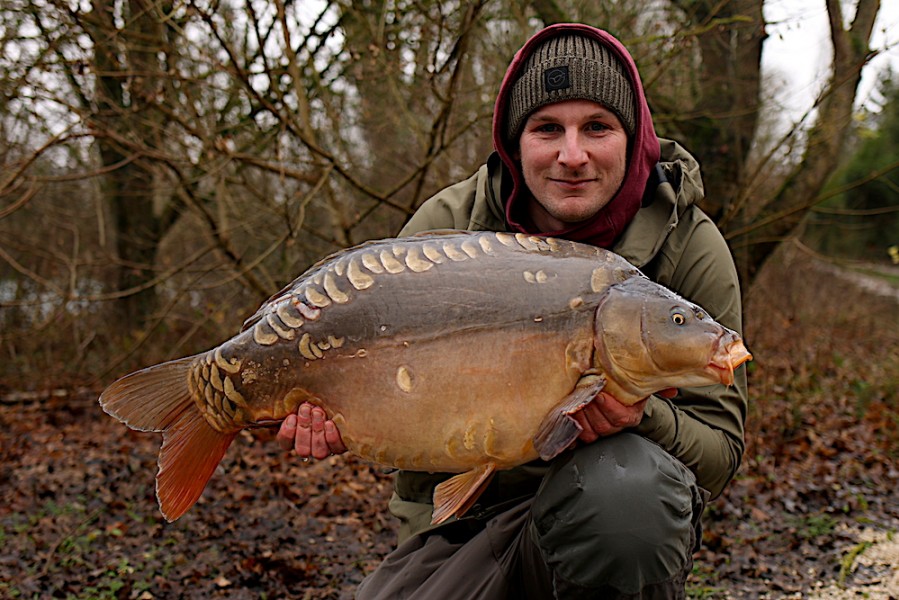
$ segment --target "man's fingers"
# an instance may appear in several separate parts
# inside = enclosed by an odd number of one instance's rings
[[[296,434],[297,424],[297,416],[294,414],[290,414],[283,421],[276,436],[279,446],[284,450],[290,450],[294,445],[294,439]]]
[[[336,425],[331,421],[325,421],[325,439],[331,451],[335,454],[339,454],[347,451],[347,449],[343,442]]]
[[[301,404],[297,412],[298,426],[300,427],[311,428],[312,423],[312,419],[311,415],[313,406],[311,404],[305,403]]]
[[[319,459],[327,458],[333,454],[339,454],[347,451],[336,425],[328,419],[325,411],[321,407],[305,402],[299,406],[296,414],[288,415],[282,424],[276,437],[280,446],[286,450],[293,449],[297,455],[305,459],[312,457]]]
[[[597,408],[594,401],[571,416],[580,424],[582,431],[577,438],[584,442],[590,443],[596,440],[601,435],[605,435],[609,425],[602,414]]]
[[[311,411],[312,431],[317,433],[324,431],[324,423],[326,419],[326,415],[322,408],[316,406],[312,406]]]
[[[645,399],[630,406],[624,405],[612,397],[602,394],[600,394],[594,403],[601,412],[606,420],[612,428],[617,430],[638,425],[642,419],[646,401]]]
[[[331,455],[331,451],[326,441],[324,432],[325,426],[326,416],[323,410],[318,407],[314,407],[311,412],[312,416],[311,437],[311,455],[317,459],[322,459]]]
[[[311,406],[305,403],[300,406],[297,415],[297,425],[294,446],[295,452],[301,457],[306,458],[312,455],[312,429]]]

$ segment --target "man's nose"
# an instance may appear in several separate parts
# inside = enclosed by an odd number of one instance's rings
[[[568,168],[574,169],[579,168],[585,165],[587,161],[587,154],[584,148],[578,132],[574,131],[566,131],[562,142],[562,146],[559,151],[558,162]]]

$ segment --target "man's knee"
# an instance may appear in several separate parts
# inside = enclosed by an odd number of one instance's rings
[[[670,580],[689,568],[694,541],[693,520],[694,512],[701,504],[695,478],[685,467],[655,444],[636,434],[619,434],[579,449],[556,460],[543,482],[532,509],[535,539],[547,563],[557,576],[579,586],[588,587],[612,586],[624,592],[635,593],[646,585]]]

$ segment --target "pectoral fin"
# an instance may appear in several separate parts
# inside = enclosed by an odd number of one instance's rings
[[[583,429],[570,415],[576,412],[592,401],[605,385],[605,379],[598,376],[588,376],[583,379],[568,396],[547,415],[540,427],[534,441],[534,446],[543,460],[550,460],[566,449],[575,441]]]
[[[474,503],[490,482],[496,470],[496,464],[489,462],[453,477],[437,485],[434,492],[434,509],[431,523],[435,525],[441,523],[452,516],[462,516]]]

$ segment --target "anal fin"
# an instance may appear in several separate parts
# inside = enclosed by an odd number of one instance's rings
[[[441,523],[452,516],[462,516],[475,502],[490,482],[496,470],[496,464],[489,462],[457,475],[437,485],[434,492],[434,509],[431,523],[435,525]]]
[[[566,449],[575,441],[583,429],[570,415],[581,409],[593,400],[605,385],[605,379],[600,376],[587,376],[580,382],[570,394],[547,415],[540,427],[534,439],[534,445],[542,460],[550,460]]]

